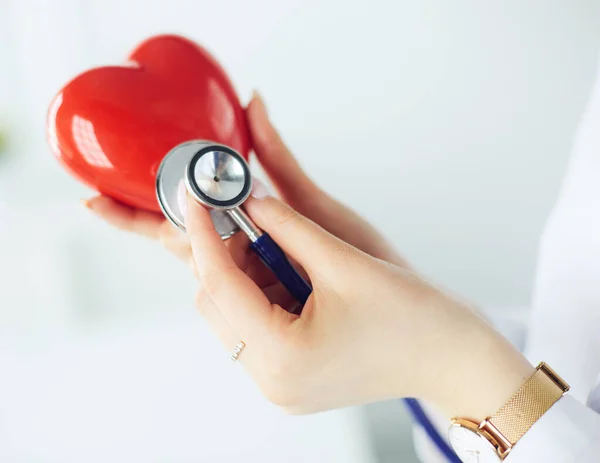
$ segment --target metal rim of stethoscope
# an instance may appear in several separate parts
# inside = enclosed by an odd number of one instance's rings
[[[249,197],[252,187],[252,178],[249,167],[245,159],[238,153],[234,150],[226,146],[218,144],[212,144],[201,149],[191,157],[185,171],[184,180],[188,190],[198,201],[207,206],[217,210],[227,210],[241,205]],[[205,156],[219,152],[224,153],[232,157],[238,164],[241,168],[243,172],[243,186],[240,192],[235,196],[228,200],[220,200],[213,197],[208,194],[201,188],[196,180],[195,170],[198,163]],[[216,176],[215,181],[219,181]]]
[[[167,209],[165,202],[163,199],[164,194],[163,189],[162,180],[166,166],[166,161],[170,153],[168,153],[160,164],[157,171],[155,183],[155,189],[159,206],[164,216],[172,224],[185,233],[185,229],[182,224],[175,220],[172,216],[171,211]]]
[[[162,160],[157,170],[155,186],[157,199],[160,208],[167,220],[185,234],[185,219],[179,203],[179,189],[181,185],[185,186],[184,178],[187,167],[192,156],[204,148],[210,146],[221,149],[221,145],[207,140],[195,139],[180,143],[171,149]],[[219,234],[224,241],[228,239],[241,230],[225,211],[211,208],[211,217]]]

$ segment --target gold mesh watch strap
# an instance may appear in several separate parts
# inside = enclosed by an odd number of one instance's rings
[[[513,446],[544,413],[548,411],[552,406],[563,394],[569,390],[569,385],[564,382],[552,369],[542,362],[538,366],[536,371],[496,414],[488,420]]]

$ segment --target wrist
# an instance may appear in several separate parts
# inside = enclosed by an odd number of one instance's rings
[[[466,417],[477,421],[493,415],[522,385],[536,370],[517,349],[477,313],[455,301],[450,301],[445,309],[452,318],[452,323],[445,323],[445,335],[440,337],[440,344],[436,346],[437,353],[432,367],[438,370],[436,377],[425,386],[423,397],[427,398],[449,417]]]

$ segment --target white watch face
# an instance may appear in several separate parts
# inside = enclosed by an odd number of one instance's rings
[[[501,459],[493,445],[489,441],[479,434],[457,423],[450,425],[449,434],[449,440],[452,447],[461,460],[465,463],[500,463]]]

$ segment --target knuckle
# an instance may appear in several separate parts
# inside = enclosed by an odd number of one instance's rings
[[[209,309],[211,304],[210,298],[208,296],[204,291],[197,291],[195,298],[195,305],[197,310],[201,315],[205,315]]]
[[[295,210],[288,206],[286,206],[284,210],[279,214],[275,217],[274,221],[276,225],[281,226],[286,226],[296,221],[300,220],[300,216]]]
[[[198,270],[198,267],[194,258],[191,252],[191,250],[189,254],[187,257],[187,263],[195,278],[199,281],[200,277]]]
[[[277,383],[271,383],[264,387],[263,388],[262,393],[269,402],[285,410],[291,410],[296,408],[299,402],[297,395],[293,388],[284,386],[284,385]]]
[[[169,222],[164,222],[158,229],[158,238],[161,243],[166,246],[171,244],[175,242],[181,242],[183,237],[179,234],[179,230],[172,226]]]
[[[274,128],[271,130],[269,130],[262,134],[261,141],[263,145],[267,152],[272,152],[274,155],[279,157],[284,156],[291,156],[291,152],[288,150],[279,133]]]
[[[203,237],[211,233],[215,233],[215,228],[211,220],[202,220],[202,218],[196,216],[192,213],[188,213],[186,220],[186,232],[187,236],[190,241],[203,241]]]
[[[285,147],[283,144],[281,139],[277,133],[273,131],[267,134],[263,139],[263,143],[266,150],[271,152],[277,155],[287,155]]]
[[[292,357],[285,355],[275,355],[268,362],[264,372],[262,392],[268,401],[279,407],[286,408],[296,407],[300,400],[300,396],[298,386],[301,376],[299,376],[298,363],[292,360]]]
[[[178,243],[170,236],[166,234],[162,233],[160,234],[159,235],[159,241],[160,243],[168,252],[173,253],[178,249]]]
[[[314,217],[316,211],[320,211],[324,209],[323,199],[317,195],[312,193],[308,194],[301,191],[293,191],[295,192],[288,193],[286,198],[296,209],[301,214],[310,218]]]
[[[207,293],[207,295],[211,296],[219,293],[222,283],[222,279],[218,273],[209,272],[201,274],[200,279],[203,291]]]
[[[161,245],[167,249],[168,251],[171,244],[172,243],[171,236],[166,232],[161,230],[158,235],[158,239]]]
[[[240,272],[239,268],[233,260],[229,259],[225,262],[217,264],[211,264],[205,261],[203,262],[198,262],[194,259],[196,265],[196,269],[201,287],[209,296],[213,297],[222,291],[227,289],[224,287],[227,286],[228,280],[227,276],[234,272]]]
[[[345,265],[353,261],[355,257],[355,252],[353,248],[345,243],[341,243],[338,245],[329,247],[329,251],[328,260],[330,264],[338,266],[341,265]]]

